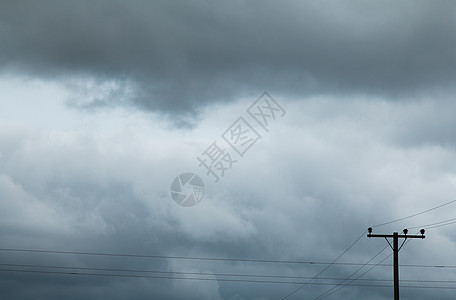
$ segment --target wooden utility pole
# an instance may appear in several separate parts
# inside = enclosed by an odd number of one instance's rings
[[[399,252],[402,247],[407,239],[414,238],[418,238],[423,239],[426,237],[424,236],[425,230],[423,229],[420,230],[421,235],[407,235],[408,231],[407,228],[403,230],[404,235],[399,235],[398,232],[393,232],[393,235],[377,234],[372,234],[372,229],[373,228],[369,227],[367,237],[380,237],[384,238],[388,243],[392,249],[394,254],[393,259],[394,268],[393,272],[394,276],[394,300],[399,300]],[[404,240],[399,248],[398,238],[404,238]],[[388,238],[393,238],[393,245],[389,242]]]

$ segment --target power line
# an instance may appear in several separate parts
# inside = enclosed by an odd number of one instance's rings
[[[275,260],[253,259],[229,258],[205,257],[178,256],[156,255],[127,254],[121,253],[111,253],[89,252],[68,251],[52,250],[24,249],[12,248],[0,248],[0,251],[11,252],[19,252],[38,253],[61,254],[81,255],[100,256],[122,257],[143,258],[171,259],[190,260],[218,261],[241,262],[266,263],[272,263],[295,264],[313,264],[317,265],[324,264],[322,265],[334,264],[334,262],[301,261],[289,260]]]
[[[357,243],[365,232],[334,260],[330,262],[283,260],[250,259],[230,258],[177,256],[155,255],[126,254],[124,253],[108,253],[90,252],[68,251],[49,250],[27,249],[0,248],[1,251],[37,253],[61,254],[84,255],[122,257],[169,259],[193,260],[214,261],[244,262],[261,263],[303,264],[318,264],[327,265],[324,269],[305,283],[299,282],[287,282],[290,284],[299,284],[300,286],[295,290],[282,299],[285,299],[294,294],[308,284],[318,284],[311,281],[322,278],[317,277],[333,265],[348,265],[352,266],[357,265],[362,266],[359,270],[366,266],[373,264],[349,263],[338,263],[337,261]],[[412,215],[376,225],[378,227],[408,219],[437,209],[456,202],[456,200],[454,200]],[[246,277],[269,278],[289,278],[286,276],[280,275],[276,277],[268,277],[274,275],[265,275],[257,276],[253,274],[235,274],[219,273],[218,275],[210,274],[216,276],[233,276]],[[423,226],[422,227],[434,228],[456,223],[456,218]],[[433,268],[456,268],[456,266],[440,265],[400,265],[404,267]],[[98,276],[126,276],[122,274],[90,274],[70,272],[51,272],[55,274],[70,274]],[[196,275],[203,275],[200,273],[192,272],[177,272],[175,273],[162,273],[165,274]],[[360,276],[327,295],[318,296],[324,298],[336,292],[342,288],[349,285],[354,281],[359,279]],[[242,281],[237,279],[212,279],[223,281]],[[278,282],[253,280],[253,282],[287,283],[282,281]],[[361,276],[377,266],[391,266],[388,264],[380,264],[375,265]],[[43,273],[45,271],[28,270],[27,272]],[[166,276],[147,276],[151,278],[166,278]],[[211,278],[195,278],[190,280],[208,280]],[[114,271],[114,269],[108,269],[102,270],[99,267],[100,271]],[[290,279],[295,278],[304,278],[304,276],[298,277],[294,277],[290,276]],[[353,274],[342,281],[342,283],[350,278]],[[14,272],[21,272],[18,270],[8,270]],[[152,271],[157,273],[161,273],[165,271]],[[128,276],[141,277],[137,275],[130,275]],[[2,268],[0,271],[9,271]],[[439,288],[437,287],[424,287],[427,288]],[[170,278],[171,279],[180,279],[175,277]],[[336,287],[342,285],[339,282]],[[326,284],[330,286],[335,284]],[[94,270],[97,268],[90,268]],[[27,270],[20,270],[25,272]]]
[[[315,298],[314,299],[314,300],[326,297],[325,295],[329,296],[330,295],[339,290],[337,287],[342,284],[346,281],[348,280],[362,269],[379,255],[389,246],[386,246],[381,250],[374,256],[365,264],[361,266],[354,272],[349,276],[347,277],[340,283],[334,287],[328,290],[319,296]],[[333,290],[338,289],[335,291]],[[343,288],[343,287],[344,286],[340,287]],[[333,291],[335,292],[332,292]]]
[[[380,265],[381,265],[381,263],[393,255],[392,254],[391,252],[389,255],[384,258],[379,262],[357,277],[351,280],[346,284],[345,284],[337,289],[328,294],[324,294],[318,297],[321,299],[328,297],[333,294],[337,292],[350,284],[355,281],[361,280],[360,278],[369,272],[376,267]],[[388,247],[389,246],[385,246],[380,252],[375,255],[373,259],[376,257]],[[413,239],[409,239],[405,241],[405,245],[412,240]],[[348,277],[348,278],[352,276],[358,272],[358,270]],[[368,265],[368,264],[372,259],[365,264]],[[359,270],[363,268],[361,266],[361,268]]]
[[[391,221],[387,222],[372,226],[370,227],[378,227],[390,224],[404,220],[429,212],[445,206],[453,203],[456,202],[456,198],[455,200],[450,201],[440,205],[426,210],[421,212],[410,215],[406,217],[401,218]]]
[[[427,230],[432,229],[445,226],[450,225],[456,223],[456,221],[454,221],[449,223],[433,226],[431,226],[426,229],[429,229]]]
[[[280,263],[303,264],[341,264],[334,262],[322,262],[306,261],[284,260],[249,259],[233,258],[202,257],[178,256],[154,255],[129,254],[121,253],[111,253],[91,252],[73,251],[51,250],[28,249],[10,248],[0,248],[0,251],[21,252],[49,253],[58,254],[88,255],[101,256],[127,257],[146,258],[171,259],[196,260],[221,261],[230,261],[268,263]],[[377,227],[389,224],[403,220],[426,213],[427,212],[440,208],[455,202],[456,200],[453,200],[440,205],[418,213],[405,217],[384,223],[373,226],[371,227]],[[442,223],[449,221],[456,220],[456,218],[444,221]],[[417,228],[419,227],[411,227],[411,229]],[[361,264],[353,264],[356,265],[363,265]],[[449,225],[449,223],[443,225]],[[425,225],[420,227],[426,227]],[[435,223],[440,224],[441,222]]]
[[[456,223],[456,218],[452,218],[447,220],[434,223],[424,225],[420,226],[409,227],[409,229],[426,228],[427,230],[430,229],[444,226],[449,225]]]
[[[107,277],[114,277],[137,278],[164,279],[188,280],[211,281],[241,282],[252,283],[264,283],[287,284],[302,284],[302,281],[287,281],[265,280],[236,279],[229,279],[221,278],[223,279],[213,278],[189,277],[161,276],[141,275],[124,274],[102,273],[91,273],[73,272],[53,271],[31,270],[4,269],[0,269],[0,271],[7,272],[37,273],[42,274],[68,275],[94,276]],[[329,283],[314,283],[320,285],[332,285]]]
[[[378,227],[408,219],[437,209],[443,207],[452,203],[456,202],[456,200],[453,200],[448,202],[432,208],[426,210],[421,212],[410,215],[406,217],[401,218],[391,221],[383,223],[373,226],[374,227]],[[316,277],[322,273],[333,264],[351,248],[361,237],[360,237],[346,250],[330,264],[328,266],[315,276]],[[308,283],[305,283],[294,291],[282,299],[285,299],[292,295],[298,291]],[[446,225],[453,224],[451,223],[447,223],[449,224],[444,224]],[[310,282],[314,279],[311,279],[311,280],[307,282]],[[445,225],[440,225],[443,226]]]
[[[381,263],[392,256],[392,253],[391,253],[388,255],[376,264],[374,265],[366,271],[354,279],[353,279],[347,283],[349,284],[352,283],[354,281],[361,280],[360,278],[369,272],[376,267],[381,265]],[[322,298],[322,299],[327,297],[337,292],[346,286],[348,285],[346,284],[331,293],[330,294],[323,297]],[[405,245],[412,240],[410,239],[405,241]],[[385,247],[382,251],[388,247],[389,246],[385,246]]]
[[[366,232],[367,231],[365,231],[345,250],[334,260],[329,264],[322,270],[316,275],[311,279],[305,283],[300,286],[296,289],[284,297],[283,296],[282,300],[285,299],[294,294],[310,283],[326,270],[333,265],[347,252],[363,237]]]
[[[272,263],[295,264],[313,264],[317,265],[324,264],[324,265],[332,263],[328,262],[306,261],[284,260],[275,260],[253,259],[230,258],[210,257],[202,257],[180,256],[154,255],[129,254],[119,253],[84,252],[72,251],[48,250],[29,249],[7,248],[0,248],[0,251],[11,252],[19,252],[38,253],[61,254],[81,255],[100,256],[124,257],[143,258],[171,259],[190,260],[218,261],[241,262],[266,263]]]
[[[389,258],[392,254],[390,254],[383,259],[376,265],[373,266],[367,270],[363,273],[358,276],[357,278],[353,279],[347,283],[337,289],[326,295],[323,295],[320,299],[326,298],[342,289],[347,286],[350,286],[353,281],[361,280],[360,279],[360,278],[369,272],[384,261]]]
[[[2,269],[0,269],[1,272],[37,273],[39,274],[62,275],[85,276],[113,277],[136,278],[163,279],[176,280],[212,281],[238,282],[245,283],[252,283],[275,284],[297,284],[301,285],[303,283],[299,281],[294,282],[292,281],[258,280],[232,279],[203,278],[191,277],[156,276],[140,275],[117,274],[105,273],[92,273],[70,272],[52,271],[30,270]],[[428,286],[401,286],[407,288],[418,288],[441,289],[456,289],[456,287]],[[387,287],[391,289],[392,285],[369,284],[349,284],[349,286],[366,287]],[[328,283],[312,282],[311,285],[321,285],[325,286],[332,285],[336,285],[333,283]]]
[[[216,273],[194,272],[172,271],[150,270],[127,269],[107,268],[84,267],[66,266],[43,265],[21,264],[0,263],[0,266],[27,268],[59,269],[75,270],[98,271],[120,272],[135,273],[148,273],[169,274],[188,275],[211,276],[240,277],[267,278],[301,279],[309,279],[315,276],[297,276],[281,275],[247,274],[225,273]],[[403,279],[404,282],[416,282],[439,283],[456,283],[456,281],[446,280],[423,280]],[[319,277],[315,280],[335,280],[343,282],[350,278],[330,277]],[[358,278],[352,280],[361,281],[370,281],[391,282],[394,280],[388,279],[362,279],[358,277]],[[373,266],[379,265],[377,264]]]
[[[234,258],[199,257],[170,256],[160,255],[147,255],[127,254],[105,253],[84,252],[68,251],[45,250],[29,249],[0,248],[0,251],[11,252],[24,252],[41,253],[62,254],[85,255],[105,256],[122,257],[150,258],[167,259],[197,260],[242,262],[263,263],[295,264],[324,265],[359,266],[364,265],[364,263],[348,262],[337,262],[307,261],[279,260],[244,259]],[[423,268],[456,268],[456,265],[433,265],[411,264],[401,264],[400,267]],[[381,264],[380,267],[391,267],[391,264]],[[370,266],[374,264],[366,264]]]

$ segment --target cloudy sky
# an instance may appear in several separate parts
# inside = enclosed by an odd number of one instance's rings
[[[408,227],[413,235],[424,225],[427,239],[408,242],[400,251],[402,299],[454,299],[456,291],[456,223],[456,179],[456,100],[456,4],[451,1],[280,1],[2,1],[0,5],[0,288],[1,299],[317,299],[392,299],[392,251],[384,239],[367,239],[365,229],[374,225],[374,233],[390,234]],[[185,208],[172,200],[171,183],[181,173],[195,173],[205,183],[204,199],[194,206]],[[224,151],[210,173],[199,161],[217,148]],[[386,225],[376,226],[447,204],[443,207]],[[236,124],[242,124],[245,135],[235,140]],[[245,142],[248,147],[240,156],[233,148]],[[260,95],[270,95],[269,108]],[[264,114],[248,114],[260,106]],[[187,184],[182,193],[193,193]]]

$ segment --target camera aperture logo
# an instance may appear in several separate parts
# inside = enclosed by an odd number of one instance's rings
[[[204,196],[205,190],[205,186],[203,180],[197,175],[193,173],[183,173],[176,177],[173,181],[170,188],[170,195],[173,200],[178,204],[185,207],[189,207],[194,206],[202,200]]]
[[[247,151],[251,149],[262,137],[258,131],[269,132],[269,127],[280,117],[284,116],[287,112],[265,91],[261,96],[246,109],[247,115],[238,117],[226,131],[221,134],[221,139],[223,143],[229,146],[228,150],[219,144],[220,140],[214,140],[204,152],[195,158],[199,162],[198,167],[204,168],[206,172],[206,176],[211,177],[217,182],[236,164],[243,158]],[[178,204],[185,207],[189,207],[194,206],[203,200],[205,192],[205,186],[203,181],[200,177],[193,173],[183,173],[175,178],[172,183],[170,189],[171,198]],[[251,124],[251,118],[255,121]]]

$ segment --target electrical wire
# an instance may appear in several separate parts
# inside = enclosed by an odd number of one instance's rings
[[[317,297],[316,299],[322,299],[336,292],[346,286],[351,285],[353,281],[358,280],[365,274],[377,266],[391,266],[388,264],[381,264],[384,260],[377,264],[370,264],[369,262],[365,264],[357,263],[338,263],[337,261],[357,243],[365,233],[364,231],[355,241],[332,262],[299,261],[289,260],[274,260],[233,258],[201,257],[179,256],[153,255],[148,255],[117,253],[82,252],[74,251],[43,250],[35,249],[0,248],[0,251],[60,254],[86,255],[101,256],[124,257],[167,259],[196,260],[213,261],[247,262],[258,263],[306,264],[322,264],[327,266],[313,277],[298,276],[298,277],[280,275],[276,276],[272,275],[238,274],[219,273],[217,274],[189,272],[176,272],[172,273],[163,271],[129,270],[101,268],[71,268],[74,270],[111,271],[128,272],[143,272],[169,274],[192,275],[234,276],[243,277],[270,278],[283,278],[296,279],[311,278],[306,282],[289,282],[269,280],[251,280],[229,279],[193,278],[181,278],[166,276],[145,276],[151,278],[178,279],[201,280],[240,281],[253,282],[299,284],[300,286],[282,299],[285,299],[299,291],[305,286],[309,284],[324,284],[312,281],[324,279],[318,277],[324,272],[333,265],[357,265],[361,266],[357,271],[339,283],[335,284],[334,288]],[[130,275],[105,273],[100,274],[73,272],[40,271],[36,270],[22,270],[0,269],[0,271],[23,272],[58,274],[84,275],[91,276],[101,276],[144,277],[141,275]],[[373,226],[378,227],[401,221],[421,215],[456,202],[456,199],[448,202],[415,214]],[[450,225],[456,223],[456,218],[435,223],[409,228],[412,229],[422,227],[427,227],[427,229]],[[402,267],[441,268],[456,268],[456,266],[442,265],[401,265]],[[372,266],[369,270],[346,284],[342,283],[348,280],[361,269],[370,265]],[[59,267],[53,266],[53,268],[67,268],[65,267]],[[438,287],[424,287],[427,288],[440,288]],[[9,264],[0,264],[4,266]],[[325,285],[334,285],[325,283]],[[46,267],[51,268],[51,266]]]
[[[194,272],[172,271],[148,270],[128,269],[106,268],[83,267],[67,266],[43,265],[22,264],[0,263],[0,266],[24,268],[60,269],[73,270],[98,271],[118,272],[137,273],[147,273],[170,274],[187,275],[210,276],[240,277],[267,278],[301,279],[309,279],[314,277],[312,276],[300,276],[278,275],[250,274],[217,273]],[[417,282],[440,283],[456,283],[456,281],[442,280],[423,280],[403,279],[400,281],[409,282]],[[315,280],[329,280],[346,281],[348,278],[328,277],[320,277]],[[364,279],[358,278],[357,281],[370,281],[391,282],[394,280],[388,279]],[[367,262],[364,266],[369,265]]]
[[[357,277],[358,278],[353,279],[347,283],[342,286],[341,286],[337,289],[328,294],[321,296],[320,299],[322,299],[328,297],[333,294],[337,292],[347,286],[351,286],[352,282],[361,279],[359,278],[363,276],[366,274],[376,267],[376,265],[374,265],[366,271]],[[392,254],[390,254],[387,256],[379,262],[379,264],[386,260],[386,259],[390,258]]]
[[[418,213],[413,214],[406,217],[401,218],[387,222],[372,226],[373,227],[378,227],[390,224],[404,220],[420,215],[424,214],[426,213],[456,202],[456,200],[453,200],[437,206]],[[317,277],[333,264],[351,248],[361,237],[361,236],[353,243],[353,244],[338,257],[330,264],[328,266],[315,276],[315,278]],[[312,279],[300,287],[299,287],[291,293],[281,299],[285,299],[294,294],[306,285],[314,279]],[[365,231],[364,233],[362,235],[364,235]]]
[[[430,229],[444,226],[449,225],[456,223],[456,218],[452,218],[447,220],[434,223],[418,226],[411,227],[407,228],[410,229],[425,228],[426,230]]]
[[[374,256],[365,264],[361,266],[354,272],[337,285],[333,287],[314,299],[314,300],[318,299],[322,299],[325,298],[325,295],[329,295],[328,296],[337,291],[333,291],[338,288],[337,287],[341,285],[346,281],[348,280],[353,276],[360,271],[368,264],[384,251],[389,246],[386,246],[381,250]]]
[[[286,260],[275,260],[253,259],[229,258],[205,257],[179,256],[155,255],[126,254],[120,253],[111,253],[89,252],[68,251],[50,250],[28,249],[6,248],[0,248],[0,251],[7,252],[17,252],[38,253],[61,254],[81,255],[98,256],[124,257],[141,258],[171,259],[188,260],[218,261],[241,262],[264,263],[296,264],[313,264],[318,265],[322,264],[325,265],[334,264],[335,262],[302,261]]]
[[[246,262],[267,263],[274,263],[307,264],[340,264],[361,265],[363,264],[349,263],[337,263],[336,261],[330,262],[301,261],[289,260],[277,260],[255,259],[228,258],[206,257],[175,256],[157,255],[146,255],[136,254],[114,253],[91,252],[73,251],[49,250],[31,249],[7,248],[0,248],[0,251],[7,252],[5,251],[14,252],[30,252],[41,253],[64,254],[83,255],[104,256],[125,257],[146,258],[169,259],[195,260],[218,261]],[[454,200],[412,215],[398,219],[373,226],[373,227],[377,227],[389,224],[403,220],[426,213],[453,203],[456,202],[456,200]],[[453,223],[445,223],[446,222],[456,220],[456,218],[455,218],[428,225],[437,225],[445,222],[442,226],[451,224]],[[417,227],[411,227],[411,229],[422,227],[428,227],[426,226],[421,226]],[[354,242],[356,243],[362,236],[365,232]],[[354,244],[349,247],[350,249]],[[344,253],[349,250],[348,248]]]
[[[41,250],[31,249],[11,249],[1,248],[0,251],[24,252],[41,253],[66,254],[85,255],[108,256],[147,258],[173,259],[192,260],[224,261],[239,262],[266,263],[293,264],[325,265],[357,266],[365,265],[364,263],[348,262],[337,262],[307,261],[278,260],[241,259],[234,258],[194,257],[170,256],[147,255],[125,254],[101,253],[96,253],[68,251]],[[433,265],[411,264],[404,264],[400,267],[421,268],[456,268],[456,265]],[[380,267],[391,267],[391,264],[381,264]],[[367,265],[373,265],[372,263]]]
[[[433,226],[425,228],[427,229],[427,230],[441,227],[449,225],[456,223],[456,221],[452,221],[454,222],[451,222],[444,224]]]
[[[328,297],[333,294],[337,292],[350,284],[354,281],[358,280],[363,276],[379,265],[384,261],[392,256],[392,253],[391,253],[383,259],[377,264],[373,266],[363,273],[354,279],[353,279],[346,284],[345,284],[337,289],[328,294],[325,294],[319,297],[319,299],[322,299]],[[378,254],[374,256],[374,258],[377,256],[387,248],[389,246],[385,246]],[[412,240],[410,239],[409,239],[405,241],[405,245],[406,244]],[[351,277],[352,275],[348,276]]]
[[[10,272],[29,273],[33,273],[55,275],[89,276],[110,277],[139,278],[159,279],[180,280],[207,281],[221,281],[230,282],[251,283],[274,284],[296,284],[300,285],[303,283],[299,281],[295,282],[291,281],[257,280],[235,279],[200,278],[196,277],[185,277],[163,276],[134,275],[128,274],[95,273],[70,272],[54,271],[30,270],[3,269],[0,268],[0,272]],[[456,289],[456,285],[455,287],[447,286],[449,287],[435,286],[400,286],[406,288],[418,288],[441,289]],[[349,286],[366,287],[387,287],[391,288],[393,285],[377,284],[354,284],[350,283]],[[315,285],[330,286],[335,285],[335,283],[313,282],[312,281],[311,285]]]
[[[372,226],[370,227],[378,227],[394,223],[411,218],[437,209],[448,205],[453,203],[456,202],[456,198],[455,200],[450,201],[432,208],[426,210],[421,212],[410,215],[406,217],[401,218],[387,222]]]
[[[334,260],[329,264],[322,270],[316,275],[311,279],[305,283],[304,283],[296,289],[284,297],[283,296],[282,300],[287,298],[291,296],[313,281],[314,280],[321,274],[327,270],[327,269],[333,265],[346,253],[364,236],[367,231],[364,231],[349,247],[345,250]]]

